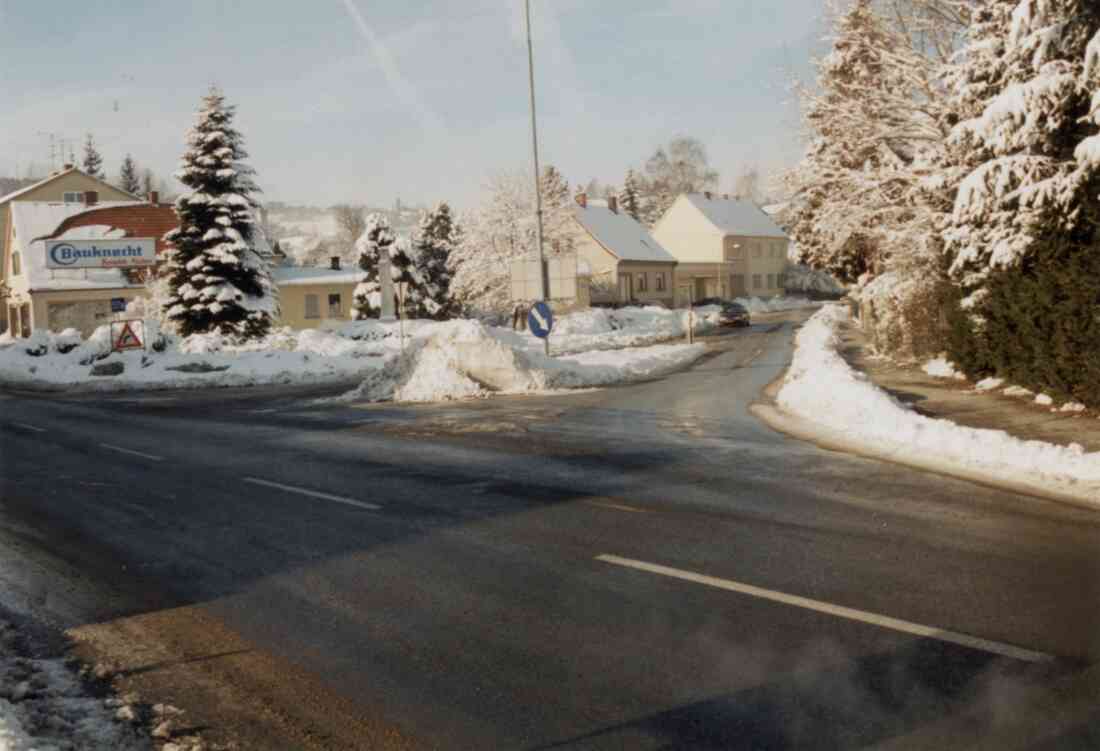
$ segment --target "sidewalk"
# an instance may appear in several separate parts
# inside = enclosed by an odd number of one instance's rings
[[[1001,391],[977,392],[972,382],[928,376],[919,365],[901,366],[869,353],[865,336],[856,323],[847,321],[840,329],[841,347],[838,351],[852,367],[867,374],[875,384],[925,416],[946,419],[967,427],[1001,430],[1023,440],[1035,440],[1065,446],[1075,442],[1081,445],[1090,453],[1100,451],[1100,420],[1097,413],[1091,410],[1083,413],[1061,413],[1035,403],[1029,398],[1004,396]]]

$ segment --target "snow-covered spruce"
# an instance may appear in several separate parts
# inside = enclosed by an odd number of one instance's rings
[[[451,293],[452,272],[450,258],[455,247],[461,243],[462,232],[448,204],[442,202],[422,217],[413,244],[416,268],[423,283],[424,297],[419,308],[411,313],[414,317],[446,320],[458,315],[458,306]]]
[[[181,227],[165,236],[175,247],[167,253],[160,271],[170,282],[165,315],[182,335],[211,332],[243,339],[253,339],[265,336],[278,316],[277,290],[272,281],[267,263],[252,246],[257,204],[252,195],[259,190],[252,179],[254,171],[240,160],[247,158],[242,135],[233,127],[234,107],[228,106],[222,93],[213,87],[203,99],[196,126],[187,134],[188,147],[176,177],[191,190],[177,199],[176,208]]]
[[[985,283],[992,271],[1017,266],[1051,236],[1088,235],[1081,238],[1082,252],[1092,252],[1100,187],[1100,25],[1100,7],[1092,0],[1004,0],[978,4],[969,32],[967,47],[949,76],[948,106],[955,125],[940,167],[953,205],[945,237],[951,275],[966,291],[965,307],[980,306],[985,296]]]
[[[838,328],[850,319],[846,306],[828,305],[812,317],[799,332],[790,368],[776,399],[782,408],[843,437],[845,441],[872,447],[878,453],[885,453],[978,476],[1071,494],[1100,504],[1100,453],[1086,453],[1080,444],[1061,446],[1042,442],[1020,440],[1002,431],[964,427],[947,420],[921,416],[875,385],[866,375],[852,369],[839,353]]]
[[[618,199],[620,210],[633,218],[637,221],[642,222],[642,211],[640,191],[637,177],[633,169],[629,169],[624,179],[623,186],[618,195]]]
[[[376,212],[367,218],[365,231],[355,245],[359,254],[359,265],[365,275],[363,280],[356,288],[354,294],[354,315],[356,319],[379,318],[382,310],[380,262],[384,255],[389,258],[391,279],[394,284],[395,312],[403,297],[405,318],[417,318],[420,311],[434,306],[430,293],[412,259],[411,244],[406,238],[398,239],[394,234],[386,217]]]

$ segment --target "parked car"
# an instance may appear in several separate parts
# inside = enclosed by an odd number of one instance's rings
[[[723,326],[742,326],[747,327],[751,325],[751,318],[750,313],[744,306],[737,302],[718,298],[705,298],[692,304],[694,308],[716,306],[722,309],[719,315],[719,323]]]

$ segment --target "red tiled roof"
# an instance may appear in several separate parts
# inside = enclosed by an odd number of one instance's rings
[[[55,230],[50,237],[57,237],[72,229],[85,226],[107,226],[125,231],[127,237],[155,238],[156,242],[156,252],[159,253],[172,245],[164,241],[164,235],[179,226],[178,217],[173,206],[145,204],[116,207],[93,208],[64,220]]]

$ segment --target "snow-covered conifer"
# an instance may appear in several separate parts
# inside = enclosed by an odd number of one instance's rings
[[[131,155],[127,154],[123,161],[119,175],[119,187],[124,191],[133,195],[138,195],[141,188],[141,182],[139,178],[137,167]]]
[[[381,258],[389,256],[390,264],[390,273],[394,286],[395,312],[399,302],[404,298],[404,313],[407,318],[417,317],[426,308],[434,308],[434,303],[428,304],[424,281],[414,263],[412,246],[408,239],[396,237],[385,215],[374,213],[367,217],[364,232],[355,245],[359,254],[359,265],[366,275],[354,292],[354,313],[357,320],[381,316],[382,307],[380,267]]]
[[[575,204],[571,195],[569,185],[555,166],[547,166],[544,170],[540,181],[543,211],[544,250],[547,256],[571,253],[574,247],[573,234],[573,208]]]
[[[1092,252],[1100,175],[1100,94],[1100,9],[1093,0],[985,0],[977,11],[964,54],[950,76],[949,108],[954,126],[942,167],[952,205],[945,238],[951,276],[964,287],[966,308],[981,306],[986,278],[992,271],[1017,266],[1033,253],[1037,244],[1052,236],[1077,236],[1082,252]]]
[[[457,305],[451,294],[452,269],[449,262],[452,252],[462,241],[461,229],[457,223],[448,204],[442,201],[432,210],[424,214],[420,222],[414,241],[415,264],[424,285],[425,301],[416,317],[428,317],[443,320],[450,318],[457,314]]]
[[[101,179],[104,177],[102,157],[97,148],[92,134],[88,133],[85,141],[82,168],[85,173],[93,177]]]
[[[161,273],[168,274],[169,291],[166,314],[182,335],[211,332],[242,339],[258,338],[267,333],[278,314],[277,290],[272,281],[267,263],[255,250],[253,242],[257,204],[252,195],[259,191],[252,178],[254,171],[241,160],[247,158],[242,135],[232,125],[236,108],[227,105],[221,92],[214,87],[203,99],[195,127],[187,134],[188,149],[175,176],[191,190],[178,198],[175,208],[181,225],[165,237],[176,246],[166,259]]]
[[[623,186],[618,195],[619,208],[626,214],[638,221],[642,221],[641,216],[641,203],[638,182],[633,169],[630,169],[625,176]]]

